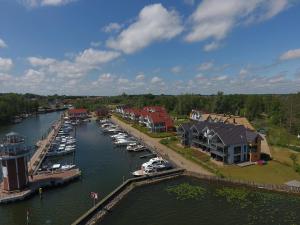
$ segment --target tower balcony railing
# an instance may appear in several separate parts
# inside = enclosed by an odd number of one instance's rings
[[[16,156],[25,155],[29,153],[30,152],[30,148],[26,147],[18,149],[4,149],[0,150],[0,155],[1,157],[8,156],[8,157],[11,156]]]

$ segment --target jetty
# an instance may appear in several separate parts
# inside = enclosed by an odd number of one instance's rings
[[[49,133],[47,137],[42,140],[38,141],[38,148],[35,152],[31,158],[28,163],[29,174],[31,175],[36,174],[47,153],[49,149],[51,144],[57,135],[59,130],[60,129],[62,124],[62,120],[58,120],[52,127],[52,129]]]

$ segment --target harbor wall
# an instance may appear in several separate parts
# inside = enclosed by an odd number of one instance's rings
[[[293,194],[300,195],[300,187],[296,187],[290,186],[283,184],[265,184],[257,183],[252,181],[240,180],[228,178],[221,178],[223,177],[205,175],[188,171],[185,171],[183,175],[193,177],[200,179],[210,181],[214,183],[227,184],[227,185],[238,186],[242,186],[251,188],[256,189],[271,191],[276,192],[281,192]]]
[[[182,175],[184,171],[183,169],[174,169],[166,171],[146,176],[135,178],[128,179],[109,194],[103,199],[74,222],[73,221],[72,225],[93,225],[102,220],[107,213],[109,213],[112,208],[117,204],[132,190],[136,187],[149,184],[159,182],[168,179],[172,179]]]

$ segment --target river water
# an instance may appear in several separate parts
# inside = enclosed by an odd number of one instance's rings
[[[300,198],[279,195],[263,197],[263,201],[251,198],[245,207],[238,202],[229,202],[222,196],[216,196],[215,191],[221,187],[190,178],[182,178],[135,189],[99,224],[108,225],[181,225],[219,224],[300,224]],[[94,121],[78,126],[76,130],[77,148],[74,160],[82,171],[82,178],[65,186],[44,191],[42,200],[37,195],[24,201],[6,205],[0,205],[0,225],[26,225],[26,211],[30,210],[30,225],[65,225],[70,224],[93,205],[92,201],[89,197],[90,192],[98,192],[100,198],[104,197],[122,182],[123,178],[128,178],[131,172],[139,167],[143,160],[138,157],[146,153],[129,153],[123,149],[114,147],[109,137],[102,134],[98,125]],[[49,128],[54,121],[59,118],[60,113],[49,113],[30,118],[18,124],[0,128],[0,137],[11,131],[15,131],[26,136],[28,145],[34,145],[41,136],[46,134]],[[203,187],[207,190],[203,198],[196,200],[177,200],[175,196],[167,192],[165,188],[185,182]],[[73,161],[73,155],[55,160],[56,161]]]
[[[92,122],[79,125],[76,130],[77,146],[75,157],[75,162],[82,171],[82,178],[65,186],[44,191],[42,200],[37,195],[24,201],[5,205],[0,205],[0,225],[22,225],[26,224],[26,213],[28,208],[30,212],[30,225],[39,225],[50,224],[61,225],[70,224],[91,207],[93,203],[89,196],[89,192],[98,192],[101,199],[119,185],[122,181],[130,176],[130,172],[138,168],[145,159],[141,160],[139,156],[146,153],[128,153],[126,150],[114,147],[109,137],[102,134],[100,128],[93,120]],[[0,136],[4,136],[7,132],[14,131],[26,136],[27,143],[32,146],[41,136],[46,134],[52,123],[59,118],[60,113],[49,113],[26,119],[22,123],[0,128]]]

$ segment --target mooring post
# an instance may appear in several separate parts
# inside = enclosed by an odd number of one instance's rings
[[[42,193],[43,191],[41,187],[40,186],[39,191],[40,199],[42,199]]]

